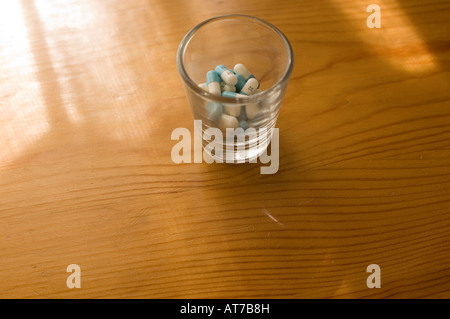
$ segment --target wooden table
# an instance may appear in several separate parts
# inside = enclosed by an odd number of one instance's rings
[[[0,298],[442,298],[450,297],[450,5],[446,0],[429,1],[312,1],[181,1],[20,0],[0,2]],[[238,12],[263,18],[280,28],[290,40],[295,53],[295,66],[277,123],[280,133],[280,169],[275,175],[260,175],[260,164],[173,164],[171,132],[178,127],[194,128],[192,118],[175,62],[177,46],[189,29],[211,16]],[[368,29],[366,7],[373,2],[381,6],[381,28]],[[66,282],[70,263],[81,267],[81,288],[68,289]],[[369,264],[378,264],[381,270],[381,288],[367,288]]]

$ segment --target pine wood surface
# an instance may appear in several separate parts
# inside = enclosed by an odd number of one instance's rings
[[[68,0],[0,1],[0,298],[450,298],[450,2],[445,0],[419,1],[270,0],[246,1]],[[174,164],[171,159],[171,131],[178,127],[193,129],[192,117],[175,62],[176,50],[183,36],[196,24],[212,16],[239,13],[257,16],[274,24],[290,39],[295,55],[295,66],[277,123],[280,133],[280,169],[275,175],[260,175],[260,164]],[[368,29],[366,7],[373,2],[381,6],[381,29]],[[78,264],[81,268],[81,288],[67,289],[67,265]],[[381,269],[381,289],[366,287],[368,264],[378,264]]]

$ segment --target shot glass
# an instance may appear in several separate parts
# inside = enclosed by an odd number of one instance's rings
[[[232,14],[211,18],[199,24],[187,33],[180,43],[177,54],[177,64],[194,120],[201,120],[201,127],[202,145],[205,152],[217,162],[226,162],[241,163],[253,161],[265,151],[270,142],[272,129],[276,123],[284,95],[293,67],[293,53],[291,45],[283,33],[271,24],[258,18],[245,15]],[[230,98],[212,94],[202,89],[198,85],[206,82],[207,71],[214,70],[217,65],[223,65],[232,70],[237,63],[244,64],[259,82],[261,92],[241,98]],[[247,122],[249,129],[245,130],[236,130],[234,134],[228,134],[226,129],[220,125],[220,115],[226,109],[238,109],[245,110],[248,115]],[[220,128],[222,133],[221,137],[211,133],[213,128]]]

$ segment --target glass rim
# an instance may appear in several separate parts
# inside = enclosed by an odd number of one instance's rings
[[[198,24],[189,31],[183,38],[177,50],[177,66],[180,74],[185,84],[187,84],[192,91],[201,96],[210,100],[220,103],[233,104],[231,103],[241,104],[247,101],[254,101],[264,97],[283,85],[288,81],[293,69],[294,61],[294,56],[292,47],[286,36],[276,27],[272,24],[259,18],[253,16],[240,14],[229,14],[227,15],[223,15],[210,18]],[[284,73],[278,81],[269,88],[265,90],[255,94],[240,98],[236,98],[232,99],[228,97],[212,94],[202,89],[188,76],[183,63],[183,56],[186,48],[189,42],[197,31],[203,26],[212,22],[232,17],[244,18],[254,20],[266,26],[277,34],[282,40],[288,52],[288,62]]]

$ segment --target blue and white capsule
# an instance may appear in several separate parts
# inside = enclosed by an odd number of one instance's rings
[[[245,67],[245,65],[239,63],[235,65],[234,70],[237,74],[239,74],[243,77],[245,81],[249,80],[250,78],[254,78],[253,74]]]
[[[259,82],[254,78],[250,78],[246,83],[240,92],[241,94],[250,95],[254,94],[258,88],[259,86]]]
[[[232,98],[246,98],[247,96],[243,94],[233,92],[225,91],[221,93],[222,96]]]
[[[212,94],[219,95],[221,95],[220,80],[219,76],[218,75],[215,71],[211,70],[212,71],[208,71],[206,76],[207,82],[208,92]]]
[[[235,128],[239,127],[239,123],[236,117],[225,114],[221,114],[223,115],[220,117],[218,125],[221,130],[225,133],[227,128],[231,128],[235,129]]]
[[[236,87],[234,85],[230,85],[228,84],[224,81],[223,80],[220,84],[221,89],[222,93],[223,91],[236,92]]]
[[[197,85],[199,86],[198,87],[207,92],[209,92],[208,88],[207,83],[201,83]]]
[[[233,104],[225,104],[224,109],[224,113],[235,117],[238,118],[241,112],[241,105]]]
[[[218,75],[219,74],[221,79],[225,82],[230,85],[236,85],[237,81],[237,78],[235,74],[234,74],[223,65],[218,65],[215,69]]]
[[[236,91],[239,92],[240,92],[246,83],[246,81],[241,74],[237,73],[235,73],[235,74],[237,78],[237,82],[235,86],[236,87]]]
[[[260,109],[257,103],[250,103],[245,105],[245,113],[248,120],[252,120],[256,118],[260,113]]]
[[[209,120],[212,122],[217,122],[223,114],[224,112],[224,108],[222,104],[214,102],[209,101],[206,106],[207,115]]]

